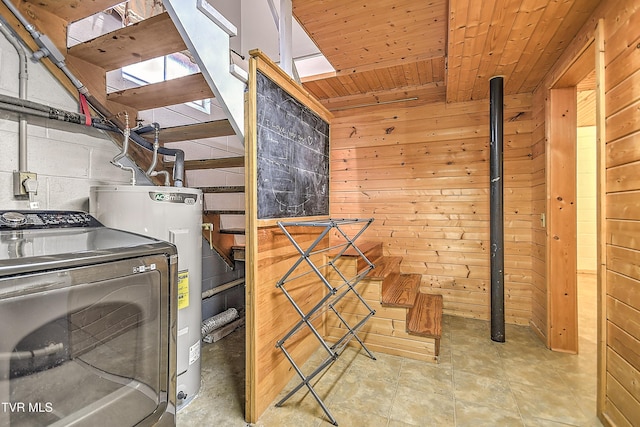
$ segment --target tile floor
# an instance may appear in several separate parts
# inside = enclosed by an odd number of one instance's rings
[[[315,388],[341,427],[476,426],[602,426],[595,415],[596,369],[594,280],[588,277],[587,295],[580,293],[580,355],[572,355],[552,352],[546,349],[528,327],[507,325],[505,344],[490,341],[489,322],[449,316],[444,317],[440,362],[434,364],[378,353],[375,361],[367,357],[364,351],[351,347],[317,379]],[[217,343],[204,345],[202,352],[203,380],[200,394],[178,414],[178,427],[195,426],[249,426],[243,419],[244,397],[244,329],[240,329]],[[256,426],[275,427],[327,426],[331,425],[318,404],[304,387],[280,408],[271,405],[260,418]],[[280,397],[298,383],[292,381]]]

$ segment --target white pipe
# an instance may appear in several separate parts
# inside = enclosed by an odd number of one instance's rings
[[[154,129],[154,135],[153,152],[152,161],[146,173],[149,176],[153,176],[151,175],[155,168],[157,163],[158,152],[159,144],[159,124],[155,122],[153,123]]]
[[[206,291],[202,292],[202,300],[209,298],[214,295],[234,287],[245,283],[245,278],[241,278],[213,288]],[[210,230],[213,228],[212,226],[208,229]]]
[[[28,74],[27,57],[23,47],[14,35],[2,21],[0,21],[0,31],[15,49],[17,52],[19,59],[19,99],[26,100],[27,96],[27,88]],[[19,170],[20,172],[24,172],[28,171],[27,160],[27,121],[25,115],[20,115],[19,122],[18,138],[19,140],[18,148]]]
[[[111,161],[112,164],[118,167],[123,170],[132,172],[131,184],[136,185],[135,170],[133,167],[128,167],[121,164],[120,160],[125,157],[128,150],[128,146],[130,131],[128,114],[125,110],[124,114],[125,116],[125,128],[123,132],[123,136],[122,151],[114,157]]]

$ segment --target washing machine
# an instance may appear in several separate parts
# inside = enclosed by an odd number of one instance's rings
[[[177,253],[174,245],[144,236],[108,228],[86,213],[65,211],[0,211],[0,362],[0,426],[127,426],[142,425],[175,426],[176,333]]]

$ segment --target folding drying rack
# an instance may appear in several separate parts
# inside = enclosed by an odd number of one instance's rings
[[[358,336],[357,331],[376,313],[366,302],[354,287],[374,266],[353,242],[366,230],[373,221],[373,217],[369,219],[332,219],[316,221],[278,222],[278,225],[298,252],[300,256],[275,286],[282,291],[301,318],[276,345],[284,354],[302,381],[275,405],[281,406],[305,385],[332,423],[338,425],[335,419],[309,382],[335,361],[352,338],[355,338],[371,359],[376,359]],[[323,362],[307,376],[301,369],[285,347],[286,341],[303,328],[309,328],[327,354]],[[321,296],[315,305],[305,314],[285,286],[309,274],[315,274],[325,288],[325,292],[318,292]],[[326,312],[335,314],[348,331],[332,345],[325,340],[312,323],[317,317]],[[335,306],[347,295],[355,296],[369,312],[353,327],[349,325]],[[350,249],[366,264],[352,277],[347,277],[340,269],[336,262]],[[296,227],[317,227],[318,235],[308,248],[302,248],[289,230]],[[340,240],[339,244],[316,248],[332,230]],[[295,275],[293,274],[304,262],[311,269]],[[354,227],[357,231],[351,238],[342,227]],[[326,254],[322,259],[323,263],[319,265],[311,258],[321,254]],[[336,277],[331,279],[336,285],[330,283],[329,276],[333,276],[334,272]]]

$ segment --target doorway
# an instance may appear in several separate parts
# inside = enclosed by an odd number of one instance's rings
[[[548,317],[547,346],[553,350],[571,353],[579,353],[579,323],[597,330],[597,278],[582,273],[597,271],[598,248],[597,215],[597,174],[596,111],[595,42],[591,41],[549,91],[547,117],[547,265]],[[591,319],[579,322],[579,292],[591,288],[591,297],[584,295],[580,301],[592,303],[584,305]],[[579,286],[583,283],[592,284],[588,288]],[[595,343],[597,333],[593,333],[591,339]]]

